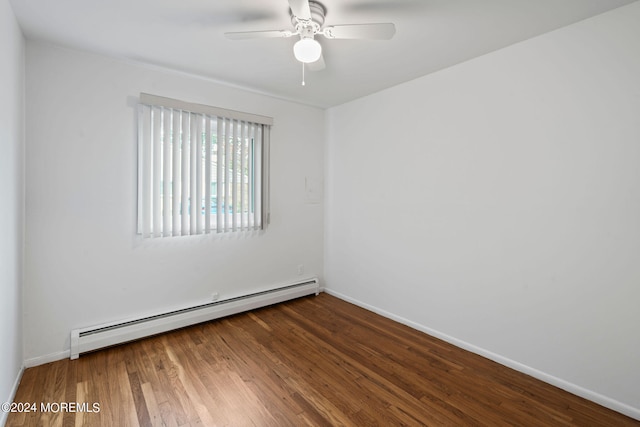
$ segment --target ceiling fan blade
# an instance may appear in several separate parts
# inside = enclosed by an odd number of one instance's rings
[[[311,19],[311,12],[308,0],[288,0],[289,4],[291,10],[293,15],[298,18],[303,20],[307,20]]]
[[[288,30],[269,30],[267,31],[256,31],[234,32],[228,32],[224,33],[226,38],[233,40],[241,40],[261,38],[278,38],[291,37],[294,33]]]
[[[321,55],[319,59],[317,61],[310,63],[306,64],[307,67],[309,71],[320,71],[324,69],[325,69],[326,65],[323,56]]]
[[[326,38],[345,39],[359,39],[382,40],[386,40],[390,39],[394,36],[396,31],[394,23],[376,23],[372,24],[360,24],[338,25],[327,27],[321,32]]]
[[[203,7],[202,9],[188,8],[178,9],[173,9],[162,14],[162,19],[171,23],[176,23],[182,26],[201,26],[209,29],[213,27],[224,25],[231,25],[241,23],[248,23],[263,22],[277,19],[280,15],[274,11],[260,10],[255,10],[250,11],[239,8],[225,8],[224,12],[222,11],[214,13]]]

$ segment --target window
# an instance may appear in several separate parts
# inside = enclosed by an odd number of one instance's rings
[[[159,237],[258,230],[263,229],[268,219],[268,175],[269,133],[272,122],[271,118],[196,104],[141,93],[138,120],[138,233],[146,237]]]

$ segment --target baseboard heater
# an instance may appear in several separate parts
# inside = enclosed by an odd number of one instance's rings
[[[233,298],[213,302],[141,318],[109,323],[86,328],[71,330],[71,340],[70,359],[77,359],[80,354],[123,343],[184,327],[274,304],[300,297],[319,293],[319,283],[317,277],[286,286]]]

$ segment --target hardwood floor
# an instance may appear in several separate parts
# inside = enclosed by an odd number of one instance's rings
[[[36,412],[9,413],[7,426],[288,426],[492,425],[552,426],[558,425],[603,426],[639,426],[639,422],[392,321],[325,294],[321,294],[226,318],[86,355],[75,361],[65,360],[25,370],[15,401],[36,403]],[[78,402],[75,408],[58,408],[64,402]]]

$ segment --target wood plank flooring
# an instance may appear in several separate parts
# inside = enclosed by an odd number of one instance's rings
[[[321,294],[199,325],[86,355],[75,361],[65,360],[25,370],[15,401],[36,403],[37,412],[10,413],[6,426],[341,426],[432,426],[488,425],[553,426],[640,426],[639,422],[397,323],[325,294]],[[76,412],[54,409],[63,402],[77,402]],[[99,404],[99,412],[87,412],[95,404]],[[42,404],[54,405],[44,412],[40,409]]]

